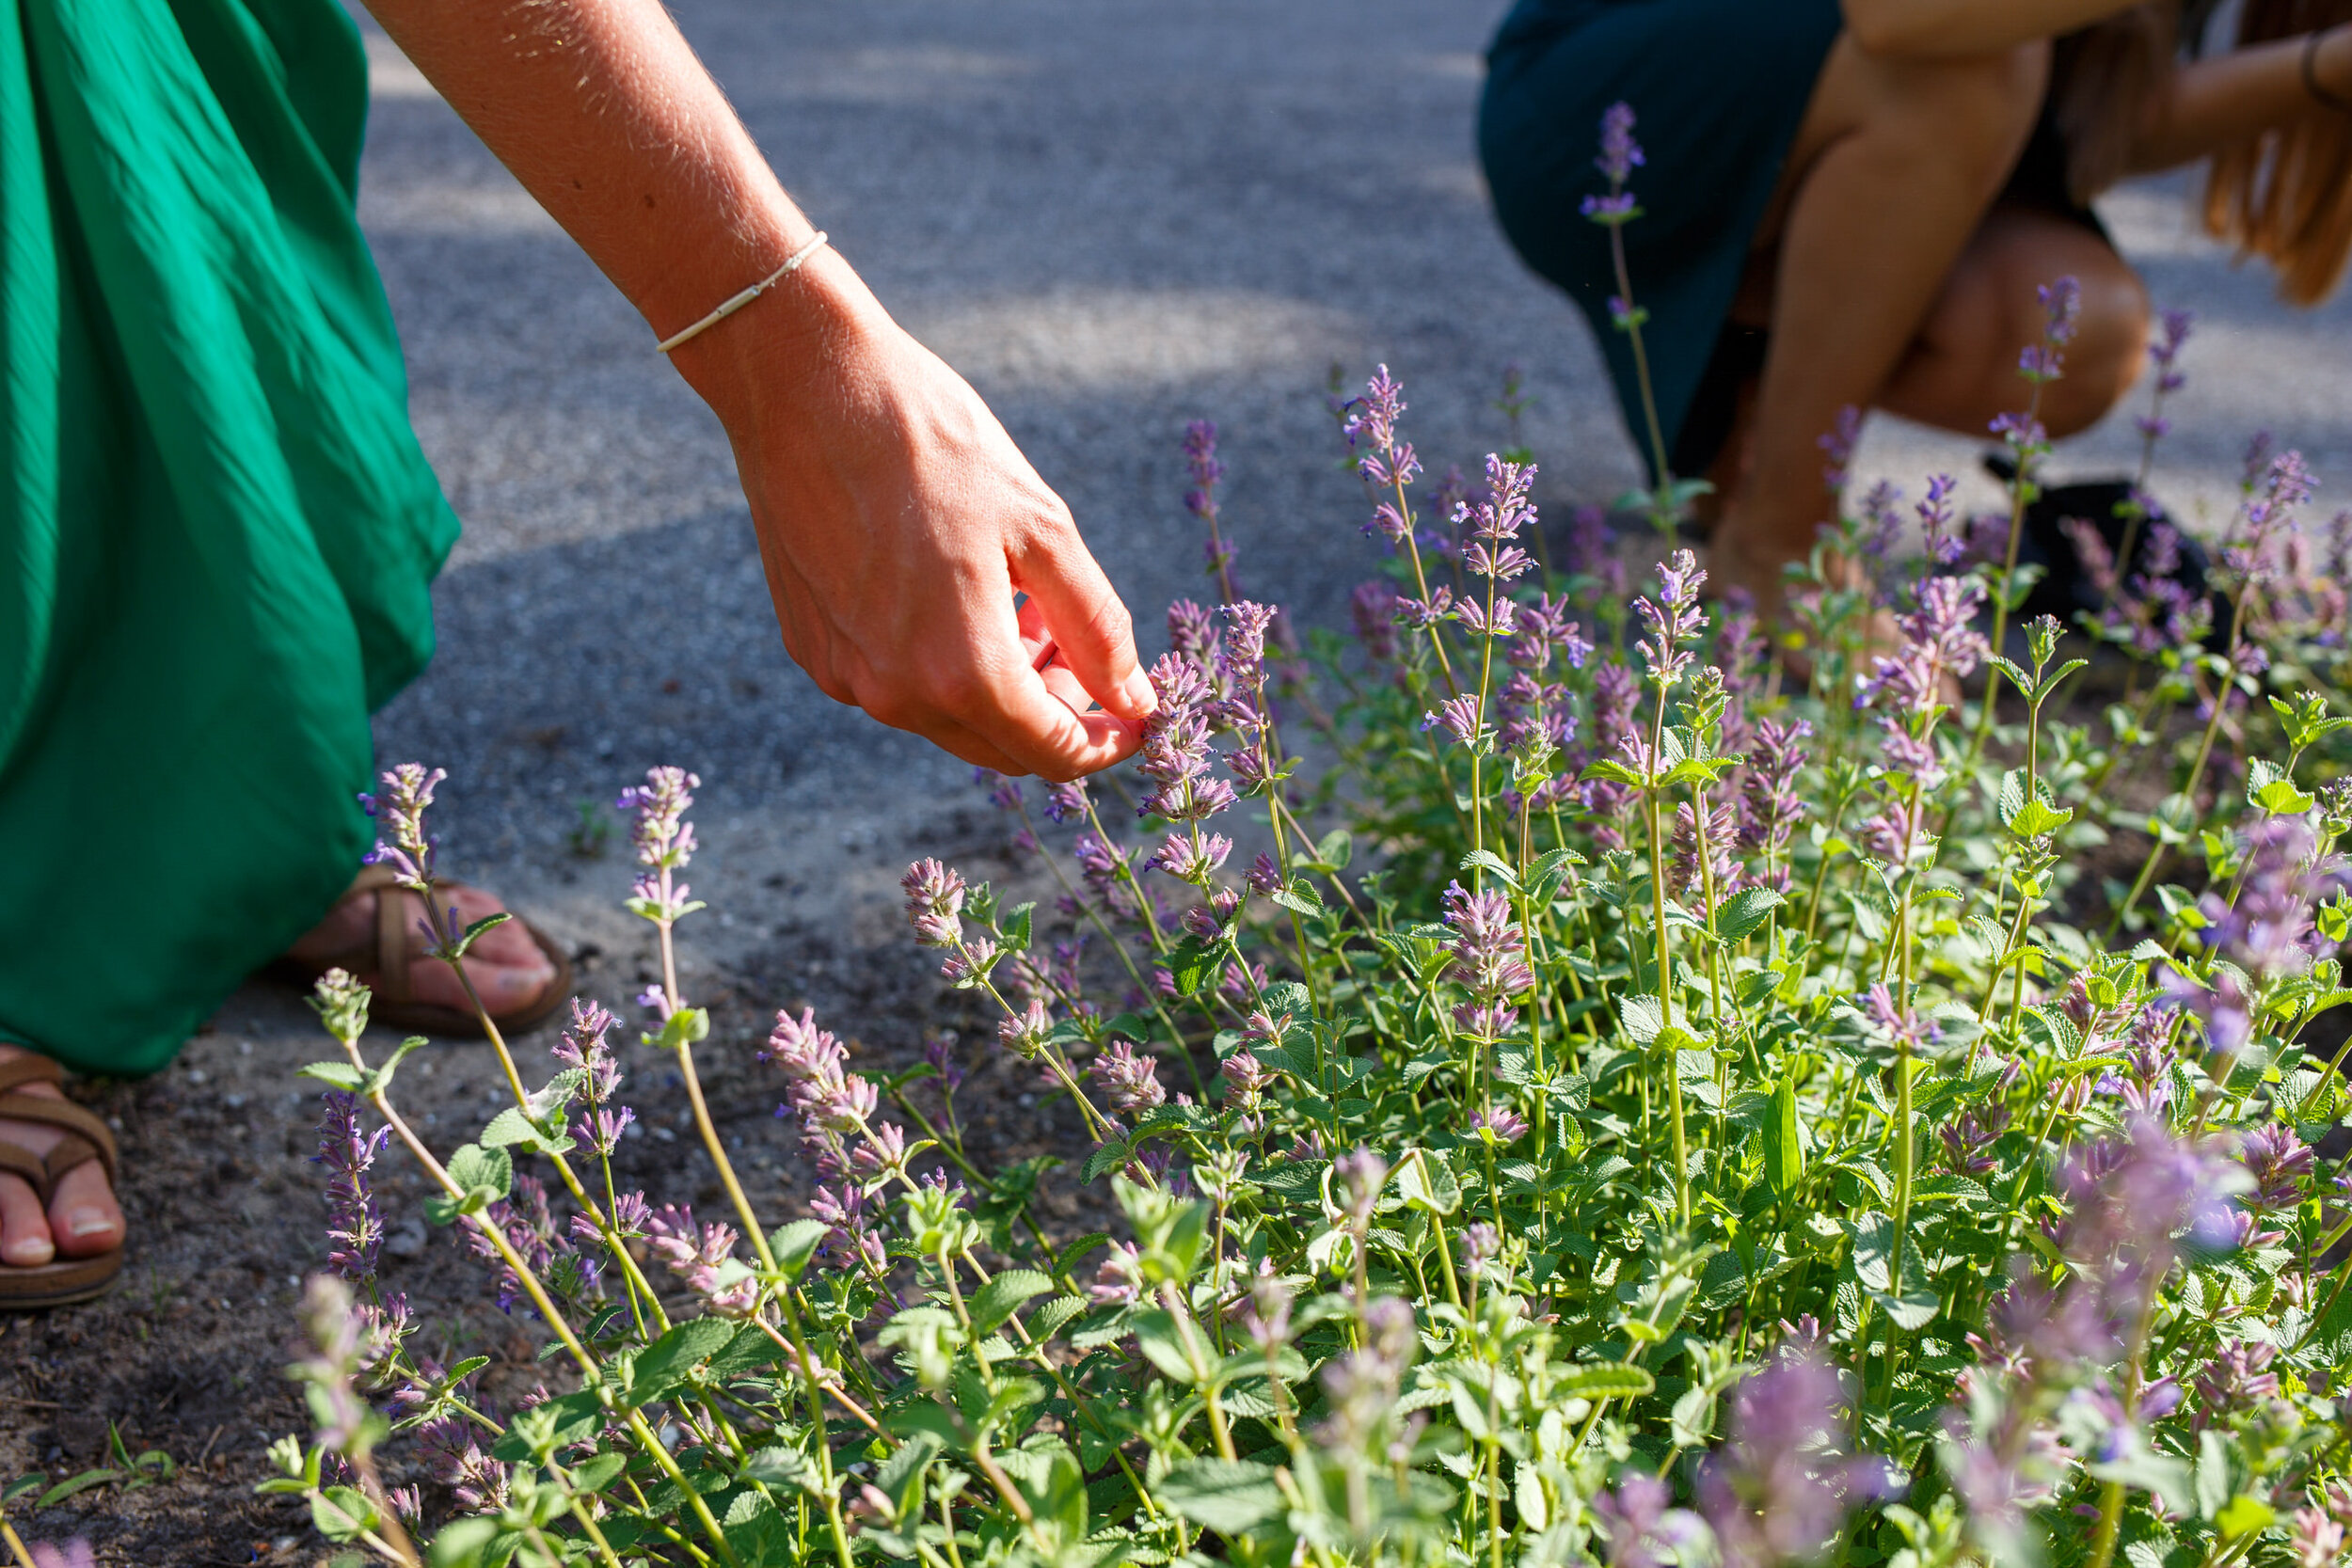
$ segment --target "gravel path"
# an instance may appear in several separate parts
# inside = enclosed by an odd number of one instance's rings
[[[762,0],[686,0],[675,8],[797,196],[906,324],[976,383],[1075,514],[1144,626],[1199,580],[1176,440],[1190,417],[1220,423],[1245,577],[1311,623],[1331,623],[1369,562],[1321,394],[1334,363],[1355,379],[1384,359],[1406,379],[1423,454],[1470,465],[1504,436],[1491,404],[1505,362],[1523,364],[1539,403],[1529,423],[1550,503],[1615,495],[1635,472],[1584,330],[1565,303],[1519,266],[1490,222],[1470,143],[1492,0],[1222,0],[1176,8],[1111,0],[877,0],[852,7],[780,7]],[[377,723],[385,758],[425,757],[453,770],[445,830],[461,863],[582,933],[598,929],[619,869],[583,879],[564,847],[578,809],[655,760],[680,761],[704,776],[705,885],[739,923],[706,934],[749,957],[783,925],[850,918],[880,936],[903,851],[967,788],[959,765],[824,699],[783,657],[716,422],[651,352],[648,331],[381,36],[362,207],[407,343],[418,426],[468,531],[438,589],[440,658]],[[2191,230],[2182,181],[2122,190],[2105,211],[2162,303],[2193,306],[2203,326],[2159,489],[2195,515],[2225,517],[2239,446],[2259,426],[2304,448],[2323,473],[2352,473],[2352,304],[2299,317]],[[1879,422],[1862,466],[1901,478],[1974,467],[1973,444]],[[2062,469],[2127,468],[2137,441],[2122,418],[2066,450]]]

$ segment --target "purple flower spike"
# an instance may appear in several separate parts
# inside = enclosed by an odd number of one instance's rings
[[[1649,627],[1652,636],[1638,640],[1636,645],[1647,660],[1652,680],[1662,689],[1672,688],[1694,660],[1696,653],[1684,645],[1694,641],[1705,621],[1698,605],[1697,592],[1708,574],[1697,566],[1693,551],[1680,549],[1657,568],[1661,590],[1657,602],[1645,597],[1636,600],[1635,609]]]
[[[1378,366],[1362,397],[1356,402],[1344,428],[1351,446],[1368,448],[1358,461],[1358,468],[1367,482],[1382,487],[1407,487],[1419,475],[1422,467],[1409,443],[1400,443],[1396,437],[1397,423],[1406,406],[1400,386],[1384,364]],[[1389,520],[1375,517],[1375,524],[1393,540],[1403,538],[1406,531],[1401,515]]]
[[[1498,1106],[1473,1115],[1467,1127],[1471,1137],[1489,1139],[1498,1146],[1508,1146],[1526,1136],[1529,1131],[1529,1124],[1524,1117],[1506,1106]]]
[[[1469,991],[1475,1002],[1490,1008],[1504,998],[1520,993],[1534,985],[1534,977],[1522,957],[1526,946],[1519,927],[1512,919],[1509,898],[1498,890],[1470,894],[1457,882],[1450,884],[1444,895],[1445,923],[1455,933],[1447,945],[1454,959],[1447,973]]]
[[[329,1211],[329,1271],[346,1280],[359,1281],[372,1277],[384,1231],[381,1212],[372,1193],[367,1172],[391,1135],[389,1125],[370,1133],[361,1131],[357,1096],[338,1091],[324,1095],[326,1114],[319,1127],[319,1149],[311,1162],[326,1165],[331,1173],[327,1193]]]
[[[935,859],[927,858],[913,864],[901,879],[907,914],[920,942],[925,946],[943,947],[954,946],[961,940],[961,911],[966,886],[960,875]]]
[[[1848,1397],[1836,1371],[1809,1349],[1790,1348],[1734,1389],[1729,1401],[1729,1442],[1702,1464],[1697,1488],[1701,1510],[1714,1531],[1724,1568],[1763,1568],[1815,1557],[1838,1528],[1849,1510],[1867,1500],[1894,1495],[1896,1476],[1882,1459],[1846,1457],[1838,1451]]]
[[[1205,521],[1213,521],[1216,516],[1216,487],[1226,470],[1216,455],[1216,426],[1209,420],[1195,420],[1188,423],[1182,445],[1192,483],[1184,498],[1185,509]]]
[[[1645,163],[1645,156],[1632,135],[1636,120],[1635,114],[1627,103],[1620,101],[1611,105],[1604,111],[1600,123],[1600,151],[1595,166],[1614,187],[1621,187],[1633,170]]]
[[[1596,1496],[1592,1505],[1608,1542],[1608,1568],[1661,1568],[1669,1561],[1682,1561],[1684,1549],[1696,1547],[1705,1538],[1705,1528],[1696,1513],[1670,1507],[1673,1492],[1664,1481],[1638,1470],[1628,1473],[1615,1490]]]
[[[696,847],[692,826],[685,822],[682,815],[692,802],[691,790],[700,786],[698,776],[673,766],[649,768],[645,784],[624,789],[616,802],[620,810],[633,813],[631,838],[638,863],[644,868],[636,879],[630,909],[665,926],[690,912],[689,887],[675,881],[675,874],[688,864]]]
[[[423,894],[431,887],[436,841],[423,831],[423,812],[432,804],[436,787],[447,778],[446,769],[425,769],[421,764],[403,764],[379,775],[382,787],[377,794],[361,793],[358,798],[367,815],[379,820],[379,837],[366,858],[369,863],[391,865],[402,887]]]
[[[1423,716],[1422,730],[1440,729],[1458,745],[1470,746],[1482,729],[1477,695],[1467,693],[1449,700]]]
[[[1123,1114],[1135,1114],[1154,1108],[1165,1102],[1166,1093],[1156,1077],[1156,1064],[1150,1058],[1139,1054],[1129,1041],[1115,1040],[1090,1064],[1088,1075],[1102,1086],[1113,1108]]]
[[[1834,495],[1843,492],[1850,477],[1851,462],[1861,438],[1863,418],[1859,407],[1849,404],[1839,408],[1833,429],[1820,436],[1817,443],[1824,456],[1823,480],[1826,489]]]

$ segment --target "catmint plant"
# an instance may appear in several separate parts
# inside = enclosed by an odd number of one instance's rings
[[[892,1019],[714,1013],[684,989],[694,775],[663,767],[621,795],[658,976],[638,1000],[654,1073],[625,1068],[614,1012],[583,998],[545,1061],[522,1061],[485,1019],[512,1101],[455,1149],[439,1149],[399,1107],[395,1072],[421,1040],[377,1048],[365,986],[339,972],[321,980],[325,1265],[305,1299],[307,1434],[272,1449],[275,1480],[342,1546],[392,1563],[495,1564],[1354,1565],[2314,1564],[2337,1560],[2352,1524],[2352,1174],[2341,1150],[2352,745],[2341,616],[2344,546],[2303,532],[2314,479],[2294,453],[2262,449],[2217,560],[2226,620],[2177,589],[2181,525],[2150,510],[2093,626],[2019,626],[2015,532],[2046,446],[2036,404],[2074,333],[2077,296],[2061,279],[2025,362],[2010,510],[1966,550],[1948,477],[1926,481],[1916,559],[1895,490],[1857,498],[1794,596],[1822,659],[1789,680],[1750,603],[1710,600],[1694,553],[1623,562],[1588,515],[1561,574],[1539,562],[1531,454],[1497,454],[1426,496],[1390,371],[1335,404],[1386,555],[1346,608],[1356,637],[1311,639],[1312,684],[1275,678],[1279,611],[1235,594],[1212,431],[1195,425],[1185,453],[1218,596],[1171,606],[1144,746],[1121,775],[1051,787],[982,777],[1022,857],[1009,887],[927,857],[900,883],[909,937],[934,960],[945,1010],[882,1053]],[[520,1398],[395,1278],[388,1166],[405,1163],[537,1359]],[[763,1210],[715,1129],[695,1064],[725,1055],[795,1130],[808,1180]],[[431,959],[461,966],[469,942],[433,890],[435,770],[401,766],[373,793],[383,861],[423,903]],[[689,1209],[622,1181],[612,1157],[635,1119],[684,1110],[716,1185]],[[1005,1082],[1069,1104],[1080,1130],[1049,1156],[997,1169],[967,1130]],[[1611,111],[1594,218],[1634,219],[1632,116]],[[2076,679],[2100,644],[2154,677],[2100,711]],[[2187,326],[2167,320],[2146,439],[2159,436]],[[1867,586],[1829,581],[1830,554],[1868,560]],[[1842,494],[1851,432],[1828,451]]]

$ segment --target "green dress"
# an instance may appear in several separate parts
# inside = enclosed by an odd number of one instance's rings
[[[432,650],[429,586],[457,531],[407,420],[405,375],[394,326],[354,213],[367,99],[366,59],[355,26],[333,0],[0,0],[0,1039],[28,1044],[87,1072],[154,1071],[244,976],[316,922],[354,876],[372,835],[354,797],[371,781],[370,713],[422,668]]]

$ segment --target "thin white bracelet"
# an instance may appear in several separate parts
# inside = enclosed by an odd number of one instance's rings
[[[796,271],[819,248],[827,243],[828,235],[820,230],[771,275],[729,298],[703,318],[657,344],[657,352],[666,355],[691,340],[722,320],[748,305],[764,292]]]

